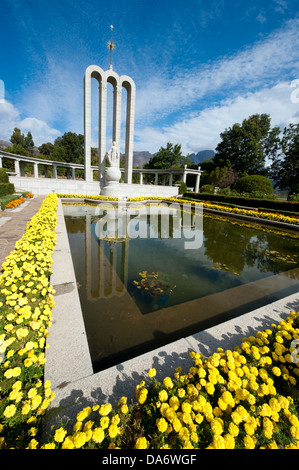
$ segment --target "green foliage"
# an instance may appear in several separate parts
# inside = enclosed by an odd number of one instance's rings
[[[181,145],[177,144],[173,145],[172,143],[168,143],[166,148],[161,147],[159,151],[150,159],[148,163],[144,165],[144,168],[149,169],[162,169],[177,168],[181,168],[185,163],[187,158],[182,155],[181,149]]]
[[[250,175],[242,177],[238,180],[234,186],[235,190],[241,193],[245,192],[250,194],[256,192],[269,195],[273,193],[273,187],[271,181],[267,177],[260,175]]]
[[[180,185],[179,188],[179,194],[185,194],[183,193],[187,192],[187,184],[183,181],[179,181],[175,184],[179,184]]]
[[[9,178],[7,173],[5,169],[4,168],[0,168],[0,183],[9,183]]]
[[[274,156],[272,156],[271,175],[276,182],[275,186],[280,187],[278,188],[289,190],[291,194],[299,191],[298,183],[299,179],[299,125],[290,124],[289,126],[284,128],[283,135],[279,145],[278,150]]]
[[[3,196],[14,193],[15,189],[13,184],[11,183],[0,183],[0,196]]]
[[[278,144],[280,131],[279,127],[275,127],[271,129],[270,124],[271,120],[269,115],[265,114],[255,114],[243,120],[242,124],[236,123],[230,128],[220,134],[221,141],[216,148],[216,154],[212,160],[215,167],[231,167],[241,175],[245,173],[254,174],[264,172],[265,159],[273,154]]]
[[[201,193],[209,193],[213,194],[214,192],[214,186],[209,184],[207,184],[203,185],[200,189]]]
[[[14,131],[10,139],[10,140],[13,145],[13,152],[10,152],[17,154],[18,151],[24,152],[24,150],[28,153],[18,153],[21,155],[32,155],[34,146],[34,142],[30,130],[25,137],[24,133],[21,133],[21,129],[15,128],[14,127]]]
[[[186,193],[184,197],[186,196],[191,199],[214,202],[217,203],[227,203],[241,206],[245,206],[255,208],[274,209],[278,212],[285,211],[295,212],[299,212],[299,202],[291,201],[285,201],[269,199],[254,198],[244,197],[240,195],[238,196],[227,196],[219,193],[215,194],[191,193]]]

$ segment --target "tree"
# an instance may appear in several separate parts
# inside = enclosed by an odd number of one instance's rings
[[[279,141],[280,127],[275,127],[271,130],[271,120],[269,115],[265,114],[255,114],[244,120],[241,125],[237,123],[220,134],[221,141],[216,148],[216,153],[213,159],[213,164],[217,167],[223,167],[232,168],[238,172],[240,176],[246,174],[266,174],[265,165],[266,158],[271,156],[276,151]]]
[[[78,134],[71,132],[67,132],[62,136],[57,138],[54,142],[54,146],[53,151],[51,154],[51,158],[58,160],[67,162],[72,163],[84,163],[84,137],[82,134]]]
[[[32,135],[30,131],[29,131],[24,139],[24,145],[27,150],[32,154],[33,152],[34,147],[34,143]]]
[[[13,145],[21,145],[24,149],[25,147],[25,136],[21,131],[19,128],[14,128],[13,134],[11,136],[10,140]]]
[[[291,124],[289,126],[284,128],[278,151],[272,158],[271,173],[272,178],[275,180],[275,186],[287,190],[291,193],[299,193],[299,124]]]
[[[13,145],[13,146],[10,151],[15,154],[26,155],[32,155],[34,146],[34,143],[32,135],[30,131],[29,130],[26,136],[21,131],[19,128],[14,128],[14,131],[10,139],[10,140]]]
[[[187,164],[186,159],[189,157],[183,157],[181,149],[181,145],[177,144],[173,145],[172,143],[168,143],[166,148],[161,147],[159,151],[150,159],[148,163],[144,165],[144,168],[149,169],[160,169],[181,168],[185,164]]]
[[[39,153],[45,156],[50,156],[53,151],[54,147],[54,145],[52,143],[48,142],[47,143],[43,143],[42,145],[38,147]]]

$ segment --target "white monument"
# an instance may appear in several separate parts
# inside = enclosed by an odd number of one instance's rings
[[[132,184],[133,156],[135,101],[136,90],[134,82],[129,76],[124,75],[120,76],[113,71],[112,62],[112,51],[114,48],[112,37],[113,26],[111,26],[111,40],[108,44],[110,51],[110,64],[109,68],[106,72],[96,65],[88,66],[85,72],[84,83],[84,124],[85,146],[85,161],[84,166],[86,182],[93,182],[93,175],[91,163],[91,79],[97,79],[99,86],[99,124],[98,145],[99,177],[99,193],[102,195],[116,197],[120,199],[129,197],[140,196],[176,196],[179,189],[171,185],[167,186],[160,186],[137,184]],[[125,136],[125,155],[124,182],[119,183],[121,177],[120,164],[121,105],[123,87],[127,91]],[[107,142],[106,134],[107,114],[107,87],[109,83],[113,86],[113,121],[111,141]],[[105,165],[108,160],[109,166]],[[106,148],[111,148],[108,152]]]
[[[84,80],[84,122],[85,144],[85,181],[92,181],[91,162],[91,79],[94,78],[99,82],[99,132],[98,141],[99,175],[100,188],[101,194],[106,186],[110,185],[116,186],[120,178],[116,182],[119,166],[120,144],[121,118],[121,102],[123,87],[127,92],[126,132],[125,143],[125,165],[124,182],[128,184],[132,184],[133,150],[134,128],[135,102],[135,85],[133,80],[129,77],[124,75],[120,76],[113,71],[112,62],[112,51],[114,47],[112,40],[112,32],[113,26],[111,26],[111,40],[109,44],[110,52],[110,63],[109,70],[104,71],[99,67],[95,65],[89,66],[86,70]],[[112,147],[107,154],[106,145],[107,97],[107,86],[109,82],[113,87],[113,112]],[[106,158],[113,158],[113,165],[110,161],[110,170],[105,171],[106,165]]]

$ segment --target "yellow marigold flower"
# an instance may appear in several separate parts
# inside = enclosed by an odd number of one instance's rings
[[[184,442],[184,441],[188,441],[190,436],[190,434],[188,428],[184,427],[180,427],[182,428],[179,431],[179,436],[180,440]]]
[[[25,402],[22,408],[22,414],[25,415],[29,413],[31,409],[31,407],[29,403],[30,402]]]
[[[73,438],[71,436],[67,436],[64,440],[61,447],[63,449],[74,449],[75,445],[74,444]]]
[[[46,444],[43,444],[41,447],[41,449],[55,449],[55,443],[50,443]]]
[[[109,403],[102,405],[101,406],[99,410],[99,414],[102,416],[107,416],[112,410],[112,405]]]
[[[149,391],[145,388],[143,388],[137,392],[137,399],[140,404],[144,404],[147,398],[148,392]]]
[[[81,431],[82,427],[83,427],[83,423],[81,421],[77,421],[74,425],[73,427],[73,431],[76,432]]]
[[[224,441],[225,449],[234,449],[235,447],[235,441],[234,437],[230,434],[229,433],[223,436]]]
[[[172,408],[176,411],[179,407],[179,401],[178,397],[174,396],[172,396],[169,400],[169,404],[171,408]]]
[[[8,405],[5,409],[3,413],[3,416],[7,418],[10,418],[15,415],[16,411],[16,406],[12,404],[13,405]]]
[[[125,404],[123,405],[122,405],[120,409],[121,413],[126,414],[127,414],[129,410],[127,405]]]
[[[204,418],[202,414],[198,413],[196,414],[194,419],[197,424],[201,424]]]
[[[166,402],[168,399],[168,395],[166,390],[163,390],[159,392],[159,400],[162,402]]]
[[[244,426],[245,431],[248,435],[252,436],[254,434],[255,430],[256,429],[249,424],[250,423],[245,423]]]
[[[170,377],[165,377],[163,381],[164,386],[169,389],[172,389],[174,385],[173,386],[173,382]]]
[[[246,449],[254,449],[255,447],[255,441],[251,436],[247,435],[244,438],[244,444]]]
[[[119,433],[119,429],[116,424],[111,424],[108,429],[108,432],[111,439],[115,438]]]
[[[104,440],[105,436],[105,435],[104,431],[102,427],[98,427],[94,429],[92,433],[92,440],[96,443],[100,443]]]
[[[62,426],[55,431],[54,438],[54,440],[59,443],[63,441],[67,433],[67,432]]]
[[[28,448],[31,449],[36,449],[38,445],[38,441],[34,440],[36,439],[31,439],[31,441],[29,443]]]
[[[178,418],[174,418],[173,422],[172,420],[172,425],[175,432],[179,432],[182,427],[182,423],[181,422]]]
[[[222,433],[224,429],[223,425],[223,421],[220,418],[216,417],[218,418],[214,418],[210,423],[211,428],[214,434],[218,435],[222,434]]]
[[[183,388],[179,388],[177,391],[177,393],[179,397],[179,398],[183,398],[185,395],[185,390]]]
[[[86,442],[86,435],[84,432],[78,431],[73,436],[72,440],[75,448],[81,448]]]
[[[149,446],[149,444],[146,438],[145,437],[141,437],[137,439],[135,446],[136,449],[147,449]]]
[[[32,399],[37,395],[37,391],[35,387],[32,387],[28,392],[28,398]]]
[[[156,376],[156,369],[154,368],[152,368],[148,370],[148,375],[151,379],[152,378]]]
[[[233,421],[236,425],[240,424],[242,422],[242,418],[237,411],[233,411],[231,414],[231,417]]]
[[[213,384],[209,382],[205,385],[205,388],[208,394],[213,395],[215,391],[215,388]]]
[[[37,395],[33,398],[31,406],[34,411],[39,406],[42,401],[42,397],[39,395]]]
[[[192,409],[191,403],[188,401],[184,401],[182,404],[181,408],[183,413],[191,413]]]
[[[159,431],[159,432],[163,433],[167,431],[168,425],[167,421],[163,418],[161,418],[156,420],[156,425]]]

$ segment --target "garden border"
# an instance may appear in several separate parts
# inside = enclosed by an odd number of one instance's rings
[[[54,296],[55,304],[52,314],[53,320],[47,341],[50,347],[46,351],[45,380],[50,380],[52,390],[57,394],[46,415],[46,433],[53,424],[60,424],[61,419],[73,419],[83,406],[92,405],[98,402],[109,402],[115,404],[121,396],[126,396],[130,400],[135,398],[135,385],[146,377],[149,368],[155,367],[157,371],[157,379],[162,380],[167,374],[172,376],[179,362],[183,360],[186,369],[194,363],[188,354],[193,350],[202,352],[205,356],[209,356],[219,347],[233,349],[245,337],[251,335],[262,329],[269,328],[272,323],[277,323],[288,316],[291,310],[299,311],[299,292],[228,321],[221,323],[216,326],[169,344],[100,372],[94,374],[91,363],[69,243],[64,220],[62,201],[58,198],[57,219],[57,241],[53,256],[53,274],[50,281],[56,292]],[[260,223],[259,218],[254,223]]]

